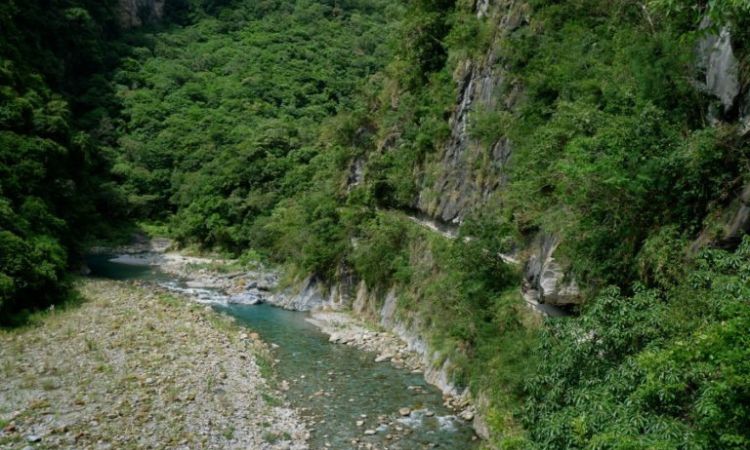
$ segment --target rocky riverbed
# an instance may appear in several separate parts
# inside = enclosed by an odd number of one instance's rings
[[[262,375],[270,365],[267,348],[256,336],[239,327],[229,318],[201,305],[182,301],[171,295],[133,283],[86,279],[79,286],[84,302],[81,306],[46,313],[37,325],[0,333],[0,449],[44,448],[111,449],[128,448],[305,449],[309,433],[296,411],[288,406]]]
[[[382,330],[375,330],[345,312],[321,310],[313,310],[307,320],[328,335],[331,343],[347,345],[378,354],[373,360],[378,363],[392,363],[395,367],[409,369],[414,373],[423,374],[430,369],[426,366],[424,356],[410,349],[407,343],[392,333]],[[459,417],[467,421],[473,420],[476,413],[474,406],[470,402],[467,396],[455,396],[446,394],[443,398],[444,405],[457,412]],[[411,413],[403,414],[406,408],[400,412],[407,417]]]
[[[144,244],[131,251],[126,247],[118,254],[100,255],[100,261],[89,261],[98,268],[115,267],[119,274],[98,274],[121,278],[123,268],[132,267],[136,278],[150,280],[154,285],[185,296],[195,302],[209,304],[258,329],[263,338],[282,345],[273,352],[284,369],[279,387],[302,412],[302,416],[310,425],[311,436],[310,445],[337,448],[342,445],[358,448],[431,448],[430,441],[441,446],[449,443],[456,448],[471,448],[465,443],[477,437],[462,430],[459,437],[448,437],[456,427],[466,430],[467,422],[476,425],[475,410],[466,391],[459,392],[446,382],[443,368],[432,367],[419,345],[410,344],[397,334],[362,322],[350,313],[317,298],[309,303],[314,307],[305,309],[309,313],[286,313],[274,308],[249,306],[266,303],[290,309],[309,291],[319,295],[314,289],[279,289],[276,272],[258,265],[251,270],[232,260],[188,255],[166,251],[168,245],[148,246]],[[403,384],[404,391],[388,389],[389,402],[368,400],[368,405],[357,411],[357,397],[369,397],[355,385],[334,383],[327,387],[325,383],[309,382],[320,364],[327,365],[327,377],[336,380],[362,378],[365,385],[379,385],[375,379],[386,375],[406,381],[398,372],[408,374],[412,380]],[[300,320],[308,322],[328,336],[324,341],[329,345],[350,347],[357,352],[342,352],[324,350],[316,342],[317,338],[287,314],[299,314]],[[315,356],[305,356],[305,364],[287,366],[287,359],[300,362],[297,350],[308,346]],[[362,365],[348,369],[348,357],[353,361],[365,358],[368,369],[362,370]],[[442,398],[434,389],[414,380],[422,378],[444,391]],[[315,409],[306,408],[306,402],[317,399],[326,399]],[[291,338],[296,331],[307,337]],[[345,354],[350,356],[336,362],[331,361]],[[419,399],[428,399],[430,405],[423,405]],[[439,437],[430,438],[430,433],[441,433]],[[379,418],[373,428],[371,417]],[[353,430],[343,430],[352,425],[357,427]]]
[[[173,291],[183,293],[194,299],[208,303],[222,303],[251,305],[264,302],[276,304],[284,293],[278,293],[278,276],[274,271],[260,267],[253,270],[238,270],[233,268],[234,261],[217,258],[188,256],[175,252],[148,252],[121,255],[112,260],[118,263],[153,266],[164,272],[184,279],[184,286],[176,284],[166,285]],[[375,330],[346,311],[334,311],[319,308],[311,310],[308,321],[330,336],[329,341],[335,344],[349,345],[364,351],[377,353],[375,363],[392,363],[395,367],[426,374],[429,381],[440,376],[434,368],[427,367],[424,355],[415,351],[397,335],[384,330]],[[467,395],[455,395],[445,394],[444,399],[445,405],[456,411],[461,418],[471,421],[475,415],[475,409],[470,403]]]
[[[263,302],[270,298],[278,283],[278,278],[275,272],[263,269],[260,265],[256,270],[239,269],[235,260],[217,258],[190,256],[175,252],[146,251],[137,253],[126,252],[104,257],[113,262],[124,265],[152,267],[175,278],[175,282],[163,286],[174,292],[184,294],[195,300],[206,303],[215,303],[220,302],[251,305]],[[178,284],[177,280],[184,281]]]

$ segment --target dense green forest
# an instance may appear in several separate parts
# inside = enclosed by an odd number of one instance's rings
[[[750,239],[723,235],[724,223],[749,180],[750,144],[742,120],[750,111],[750,5],[745,1],[591,0],[500,2],[457,0],[340,0],[167,2],[162,20],[133,30],[120,30],[114,2],[75,1],[10,3],[0,6],[0,175],[0,314],[47,305],[65,296],[67,273],[75,269],[87,243],[137,220],[157,224],[182,244],[281,265],[293,278],[312,274],[330,285],[352,275],[376,292],[397,291],[400,317],[416,324],[442,358],[451,361],[453,380],[487,402],[484,412],[492,432],[488,445],[501,448],[556,449],[745,449],[750,441]],[[465,61],[487,61],[503,78],[492,94],[506,100],[472,110],[466,133],[477,149],[462,176],[480,179],[497,176],[496,142],[512,142],[511,160],[502,167],[504,181],[466,211],[454,241],[428,231],[406,218],[442,175],[442,150],[450,145]],[[573,317],[540,319],[529,312],[520,296],[522,270],[499,255],[514,252],[523,259],[541,235],[554,235],[561,243],[555,254],[583,289]],[[743,100],[727,106],[695,81],[705,76],[695,64],[699,42],[730,29]],[[489,4],[490,13],[477,17],[478,4]]]
[[[124,204],[109,172],[117,136],[111,120],[117,109],[111,84],[105,77],[107,69],[116,63],[116,56],[108,42],[117,33],[116,2],[82,1],[67,2],[2,2],[0,10],[0,316],[14,310],[47,306],[65,296],[67,271],[78,263],[79,252],[87,235],[100,233],[110,219],[116,219]]]

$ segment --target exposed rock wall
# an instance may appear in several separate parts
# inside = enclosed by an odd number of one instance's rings
[[[475,6],[478,19],[490,21],[496,27],[494,41],[482,58],[464,60],[454,73],[458,94],[455,108],[449,120],[451,134],[445,146],[424,165],[431,181],[422,187],[416,203],[417,209],[439,221],[459,224],[472,208],[480,207],[490,194],[501,189],[506,180],[506,168],[513,156],[512,143],[504,138],[490,145],[480,142],[471,135],[472,122],[481,111],[512,111],[522,93],[522,86],[511,85],[499,55],[503,37],[524,24],[526,11],[524,2],[508,0],[477,0]],[[699,40],[696,49],[696,87],[716,100],[707,116],[715,123],[737,123],[740,135],[750,135],[750,89],[743,85],[742,68],[732,41],[731,29],[723,25]],[[532,245],[523,253],[530,255],[525,264],[525,287],[539,303],[550,305],[564,305],[579,304],[584,299],[574,278],[560,261],[552,255],[561,243],[559,239],[543,233],[535,237],[528,236]],[[720,214],[695,243],[694,250],[708,244],[732,247],[750,228],[750,185],[747,185]],[[707,18],[699,25],[703,30],[712,26]]]
[[[499,182],[499,177],[489,177],[485,180],[477,180],[472,172],[473,160],[482,158],[483,147],[469,136],[469,118],[473,109],[482,107],[489,108],[495,100],[494,92],[501,81],[500,76],[493,71],[494,59],[494,52],[490,51],[484,64],[468,60],[461,66],[455,75],[459,85],[459,96],[456,110],[450,120],[451,136],[436,165],[439,174],[434,184],[421,192],[417,206],[421,210],[444,221],[460,221],[467,209],[473,204],[477,203],[482,194],[496,187]]]
[[[722,241],[730,245],[734,245],[738,244],[742,237],[750,231],[750,185],[746,185],[737,199],[733,208],[730,213],[731,217],[726,226],[722,237]]]
[[[696,48],[697,58],[697,67],[699,71],[698,87],[718,100],[722,108],[709,110],[709,116],[715,124],[723,122],[737,122],[739,136],[746,136],[750,131],[750,90],[746,86],[743,91],[741,67],[733,48],[731,30],[724,25],[716,34],[709,34],[699,41]],[[714,216],[708,218],[706,227],[693,244],[691,250],[693,254],[706,245],[713,245],[721,247],[735,247],[744,235],[750,232],[750,184],[746,184],[726,207]],[[700,27],[704,29],[712,25],[706,17]]]
[[[509,85],[502,61],[498,56],[503,37],[519,27],[526,21],[524,2],[479,0],[476,4],[477,17],[481,20],[487,20],[496,25],[495,40],[481,60],[467,60],[460,64],[454,75],[458,88],[457,104],[449,122],[451,133],[450,139],[434,160],[427,162],[427,171],[436,175],[434,183],[425,187],[420,193],[417,203],[418,209],[439,221],[459,223],[472,208],[479,207],[492,192],[502,188],[506,181],[505,169],[512,156],[512,143],[503,137],[491,145],[484,144],[471,136],[470,127],[477,114],[485,111],[512,110],[523,92],[519,85]],[[579,304],[582,300],[577,284],[565,274],[566,270],[552,255],[560,243],[559,238],[541,234],[535,239],[525,269],[525,282],[527,290],[537,292],[536,302],[554,305]]]
[[[312,275],[306,278],[299,284],[283,291],[266,299],[267,302],[275,306],[290,310],[305,311],[309,311],[323,306],[326,302],[324,294],[324,286],[321,284],[316,276]]]
[[[518,87],[503,85],[507,82],[502,62],[498,56],[498,51],[502,37],[520,26],[525,19],[521,2],[506,1],[496,7],[489,1],[477,1],[477,16],[496,24],[495,40],[481,60],[468,59],[459,64],[454,74],[458,92],[456,107],[449,121],[451,132],[449,140],[437,155],[426,163],[427,171],[435,176],[435,182],[425,186],[420,193],[416,205],[418,209],[429,215],[446,222],[460,222],[470,209],[480,204],[496,189],[504,183],[504,168],[513,152],[511,144],[505,137],[487,146],[471,136],[470,129],[473,116],[481,111],[512,110],[520,94]]]
[[[741,127],[740,131],[741,135],[746,136],[750,133],[750,89],[745,94],[741,103],[740,108],[740,123]]]
[[[744,186],[741,193],[723,210],[718,212],[718,216],[713,218],[709,218],[707,226],[699,236],[693,243],[690,250],[694,254],[700,251],[704,247],[710,245],[727,248],[732,248],[739,244],[742,238],[745,234],[750,233],[750,184]]]
[[[533,253],[526,263],[525,272],[524,289],[536,291],[539,303],[554,305],[567,305],[580,303],[582,299],[580,290],[574,278],[570,275],[566,276],[563,266],[555,259],[553,255],[561,241],[555,236],[543,234],[538,236],[533,246]]]
[[[341,264],[337,270],[335,278],[337,282],[330,286],[324,283],[315,275],[311,275],[287,288],[265,299],[266,302],[285,309],[301,311],[309,311],[324,308],[334,310],[351,309],[357,286],[357,280],[346,265]]]
[[[126,29],[140,26],[158,21],[163,17],[166,0],[119,0],[119,18],[120,26]]]
[[[699,41],[697,47],[697,68],[704,74],[699,83],[700,88],[719,99],[725,113],[730,111],[735,107],[741,88],[739,77],[739,63],[734,54],[730,30],[726,27],[722,27],[718,35],[710,34]],[[701,24],[701,28],[704,29],[712,25],[706,17]]]

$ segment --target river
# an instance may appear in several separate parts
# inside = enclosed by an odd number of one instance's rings
[[[306,321],[307,313],[289,311],[267,305],[229,305],[222,301],[222,292],[211,292],[213,309],[234,316],[239,323],[260,334],[263,340],[271,345],[273,356],[276,360],[275,372],[280,384],[288,385],[287,398],[309,423],[311,432],[310,449],[347,449],[368,448],[409,450],[427,448],[441,448],[454,450],[473,449],[479,447],[472,428],[443,405],[442,394],[434,387],[426,383],[421,374],[398,368],[386,362],[374,363],[376,355],[349,346],[329,343],[328,336]],[[138,279],[156,283],[167,287],[184,286],[184,282],[153,267],[116,263],[106,256],[94,256],[88,262],[94,276],[123,280]],[[402,408],[408,408],[412,411],[407,417],[398,412]],[[365,435],[365,429],[375,433]]]

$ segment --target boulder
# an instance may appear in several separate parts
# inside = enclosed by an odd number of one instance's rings
[[[228,298],[227,303],[232,304],[251,305],[255,305],[263,302],[261,297],[255,293],[249,292],[245,292],[239,294],[233,295]]]
[[[562,266],[552,257],[560,242],[556,236],[546,234],[539,237],[536,242],[534,252],[527,262],[525,272],[526,283],[530,286],[530,289],[538,292],[538,299],[539,303],[558,305],[579,304],[582,300],[580,290],[574,278],[570,277],[566,279],[566,275]]]

